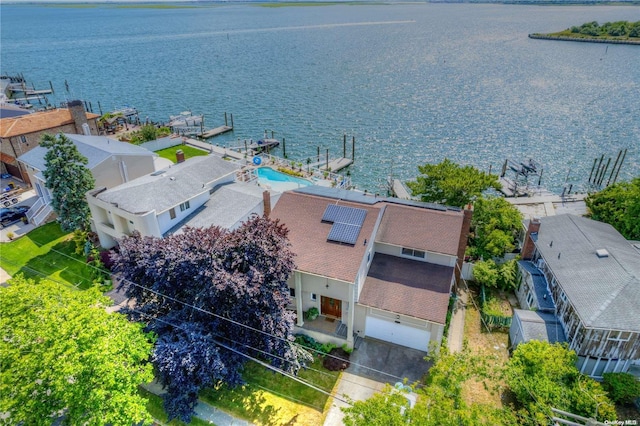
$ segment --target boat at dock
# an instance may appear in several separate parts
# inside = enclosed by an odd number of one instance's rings
[[[195,115],[190,111],[184,111],[177,115],[170,116],[170,121],[168,124],[169,127],[177,128],[186,127],[194,127],[201,126],[204,120],[204,115]]]

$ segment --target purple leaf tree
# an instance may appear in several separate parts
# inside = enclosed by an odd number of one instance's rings
[[[265,361],[290,373],[297,373],[301,362],[311,357],[293,344],[294,313],[286,309],[288,302],[288,280],[294,268],[293,254],[287,238],[288,230],[277,221],[255,215],[235,230],[229,231],[218,228],[187,228],[184,233],[160,239],[135,235],[121,239],[119,254],[114,256],[115,269],[123,279],[123,285],[128,285],[127,295],[135,300],[135,306],[127,311],[131,318],[146,323],[148,329],[156,333],[158,338],[152,359],[159,379],[167,390],[165,408],[170,417],[188,421],[193,413],[200,390],[222,382],[234,386],[242,383],[241,369],[250,357]]]

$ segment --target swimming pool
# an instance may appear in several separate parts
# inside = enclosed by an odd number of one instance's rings
[[[279,192],[295,189],[306,186],[309,186],[313,184],[311,181],[304,179],[288,175],[284,173],[274,170],[269,167],[263,167],[256,169],[255,173],[258,178],[259,183],[264,186]]]

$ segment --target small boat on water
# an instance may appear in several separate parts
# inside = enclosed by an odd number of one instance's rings
[[[193,115],[191,111],[183,111],[178,115],[170,116],[170,121],[168,124],[168,126],[176,128],[185,127],[194,127],[199,126],[203,123],[204,115]]]
[[[272,138],[263,138],[254,143],[248,144],[248,148],[257,152],[261,152],[265,150],[269,150],[278,146],[279,144],[279,140]]]

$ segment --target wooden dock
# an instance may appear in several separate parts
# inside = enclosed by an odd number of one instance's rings
[[[416,199],[416,198],[412,196],[404,184],[398,179],[393,179],[392,185],[392,189],[393,193],[397,198],[404,199]]]
[[[346,158],[343,157],[332,160],[329,161],[328,169],[332,171],[332,172],[336,172],[345,168],[353,164],[353,160],[349,158]]]
[[[206,139],[214,137],[228,132],[233,130],[233,127],[225,125],[206,131],[198,134],[198,136]]]

